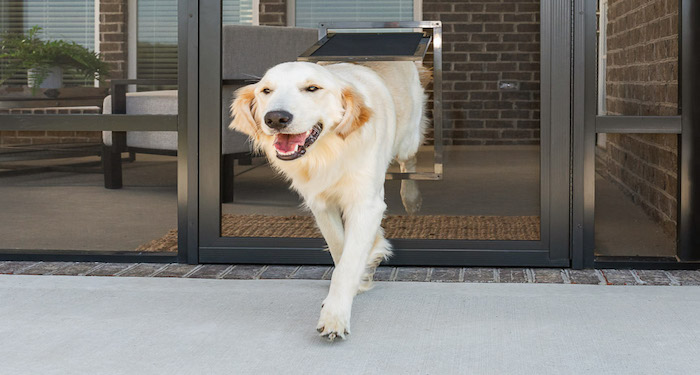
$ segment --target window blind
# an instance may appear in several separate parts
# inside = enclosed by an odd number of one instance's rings
[[[414,19],[414,0],[346,0],[338,1],[316,0],[295,0],[295,22],[296,26],[317,28],[319,23],[323,23],[343,21],[410,21]]]
[[[177,26],[177,0],[138,0],[137,29],[137,79],[177,79],[177,37],[178,33]],[[222,19],[223,24],[253,24],[253,0],[223,0]],[[144,87],[143,89],[153,89],[153,87]]]
[[[68,41],[73,41],[91,50],[95,50],[95,0],[0,0],[0,31],[24,32],[34,26],[38,26],[43,29],[39,36],[43,40],[55,40],[62,39]],[[93,86],[93,80],[86,80],[82,77],[65,74],[64,79],[64,86],[71,86],[82,85]],[[20,72],[5,84],[12,85],[27,85],[26,73]]]
[[[177,43],[178,39],[177,20],[177,0],[138,0],[137,5],[137,79],[177,79]]]

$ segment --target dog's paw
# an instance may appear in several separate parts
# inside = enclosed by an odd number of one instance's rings
[[[404,207],[406,211],[409,215],[413,215],[417,213],[421,210],[422,204],[422,196],[419,190],[415,181],[404,180],[402,183],[400,193]]]
[[[320,336],[325,337],[332,341],[337,337],[344,339],[350,334],[350,313],[349,309],[339,307],[335,304],[326,302],[322,307],[320,317],[317,326],[317,330],[320,334]]]

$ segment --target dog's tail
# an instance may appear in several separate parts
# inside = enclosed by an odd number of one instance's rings
[[[418,71],[419,77],[420,82],[422,87],[425,89],[433,79],[433,72],[431,68],[427,67],[421,62],[416,62],[416,66]]]

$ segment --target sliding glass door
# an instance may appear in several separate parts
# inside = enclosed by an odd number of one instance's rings
[[[425,20],[440,20],[442,62],[442,98],[437,102],[443,112],[440,137],[436,137],[434,122],[418,155],[418,170],[432,171],[434,142],[442,140],[445,170],[440,179],[417,182],[424,196],[421,210],[413,215],[406,213],[399,196],[400,180],[385,182],[387,215],[382,225],[396,250],[392,264],[455,265],[567,266],[569,262],[569,207],[570,55],[571,6],[568,1],[508,1],[505,6],[478,5],[482,8],[467,12],[458,4],[423,12]],[[253,82],[274,64],[264,54],[276,41],[267,39],[268,28],[221,28],[219,2],[200,2],[199,146],[199,246],[196,258],[198,262],[289,263],[331,263],[324,241],[309,212],[301,208],[301,199],[260,155],[250,153],[245,136],[221,128],[231,120],[227,110],[236,87]],[[315,29],[296,27],[278,35],[290,51],[286,61],[292,61],[317,40]],[[428,85],[431,113],[436,96],[434,82]],[[429,51],[423,64],[433,66],[433,52]],[[256,40],[255,49],[239,40]],[[455,17],[454,12],[462,12],[463,19]],[[390,172],[398,171],[398,166],[391,166]]]

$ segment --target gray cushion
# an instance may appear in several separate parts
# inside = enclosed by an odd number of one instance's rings
[[[178,114],[178,109],[177,90],[162,90],[160,91],[127,93],[126,108],[127,114]],[[177,150],[177,132],[171,131],[158,132],[146,131],[131,131],[127,133],[127,146],[131,147],[146,148],[164,150]],[[111,95],[105,98],[103,104],[103,113],[111,114]],[[103,142],[107,145],[112,145],[111,132],[103,132]]]
[[[224,25],[223,30],[223,43],[223,79],[250,79],[256,77],[262,77],[269,68],[283,62],[293,61],[318,40],[318,30],[314,28],[307,28],[237,25]]]

